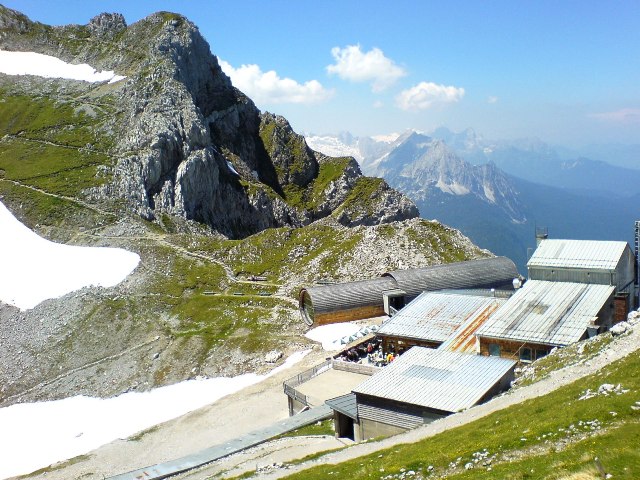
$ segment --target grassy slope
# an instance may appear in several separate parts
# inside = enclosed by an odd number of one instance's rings
[[[90,114],[83,108],[83,102],[77,99],[61,97],[64,101],[55,102],[47,97],[37,97],[22,95],[11,95],[5,90],[0,90],[3,100],[0,104],[0,137],[0,169],[4,178],[42,189],[54,194],[70,196],[79,194],[84,189],[104,183],[108,178],[98,176],[97,166],[110,164],[110,157],[106,152],[111,145],[108,136],[98,134],[100,126],[109,111],[104,107],[92,108]]]
[[[610,365],[603,370],[542,397],[533,399],[492,414],[484,418],[411,445],[402,445],[348,462],[337,465],[323,465],[289,477],[305,479],[345,478],[374,479],[408,478],[407,471],[416,472],[416,478],[495,479],[561,479],[575,473],[583,473],[587,479],[595,471],[594,457],[599,457],[604,468],[616,478],[634,479],[640,477],[640,451],[637,447],[640,436],[640,352],[636,352]],[[589,389],[595,392],[604,383],[620,386],[620,394],[600,395],[583,400],[578,400]]]

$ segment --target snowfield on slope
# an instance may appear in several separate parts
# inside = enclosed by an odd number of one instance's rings
[[[119,438],[125,438],[158,424],[180,416],[216,401],[225,396],[257,383],[294,365],[307,355],[310,350],[293,353],[281,366],[272,370],[266,375],[246,374],[230,378],[222,377],[191,380],[145,392],[129,392],[116,397],[106,399],[78,396],[56,401],[18,404],[0,409],[0,423],[2,430],[0,437],[0,450],[2,457],[0,464],[0,479],[29,473],[57,462],[84,454],[96,448]]]
[[[140,258],[136,253],[117,248],[73,246],[55,243],[42,238],[18,221],[8,209],[0,201],[0,252],[2,252],[2,273],[0,277],[0,301],[13,305],[23,310],[31,309],[46,299],[57,298],[87,286],[112,287],[124,280],[139,264]]]
[[[89,82],[106,82],[113,83],[127,78],[121,75],[117,75],[112,71],[101,71],[99,72],[88,64],[70,64],[62,60],[52,56],[31,52],[17,52],[0,50],[0,72],[9,75],[32,75],[47,78],[60,78],[72,80],[77,80]]]
[[[345,347],[345,345],[353,341],[377,330],[377,325],[364,326],[356,322],[345,322],[343,323],[338,323],[323,325],[314,328],[305,333],[306,337],[322,344],[323,351],[336,351]]]

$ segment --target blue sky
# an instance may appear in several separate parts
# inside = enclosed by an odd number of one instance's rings
[[[324,134],[347,130],[359,136],[400,132],[409,128],[428,131],[442,125],[457,131],[470,127],[490,139],[537,137],[545,141],[570,146],[609,142],[640,143],[640,1],[621,1],[409,1],[309,0],[115,1],[68,0],[63,3],[40,0],[5,0],[4,5],[21,11],[34,20],[49,24],[86,23],[91,17],[103,11],[123,13],[130,24],[157,10],[180,12],[196,24],[234,82],[262,108],[285,116],[297,132]]]

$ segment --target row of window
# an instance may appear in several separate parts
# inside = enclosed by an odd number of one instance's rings
[[[519,349],[519,357],[520,361],[532,361],[543,357],[548,354],[548,349],[533,349],[528,347],[524,347]],[[501,348],[499,344],[489,344],[488,347],[490,356],[501,356]]]

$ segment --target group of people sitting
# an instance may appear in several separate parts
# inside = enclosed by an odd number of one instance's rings
[[[386,353],[382,351],[382,345],[380,339],[375,338],[350,348],[338,357],[340,360],[359,363],[364,363],[365,358],[369,364],[377,366],[383,366],[393,361],[398,356],[392,351]]]

